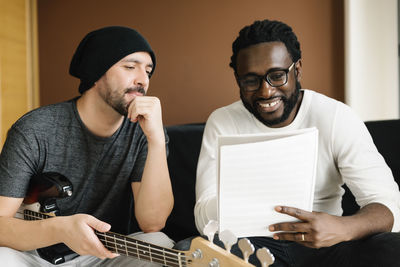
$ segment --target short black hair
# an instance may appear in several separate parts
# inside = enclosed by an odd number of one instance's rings
[[[252,24],[241,29],[238,36],[232,45],[232,52],[231,61],[229,65],[236,71],[237,55],[241,49],[243,49],[253,45],[265,42],[274,42],[276,41],[284,43],[293,61],[293,62],[297,62],[301,57],[300,43],[298,41],[297,37],[293,31],[291,27],[282,22],[274,20],[266,20],[260,21],[256,21]]]

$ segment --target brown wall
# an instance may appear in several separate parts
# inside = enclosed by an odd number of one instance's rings
[[[151,80],[149,94],[158,96],[162,100],[164,121],[166,125],[205,121],[212,110],[240,99],[234,79],[232,71],[228,66],[231,54],[231,45],[241,28],[259,19],[276,19],[281,20],[292,26],[301,43],[303,55],[303,87],[312,89],[340,100],[344,100],[343,0],[337,0],[250,0],[246,1],[232,0],[205,0],[201,1],[173,0],[132,1],[116,0],[110,1],[104,0],[38,0],[40,84],[41,105],[62,101],[78,95],[78,80],[68,75],[69,62],[76,47],[86,33],[97,28],[110,25],[121,25],[133,27],[143,34],[149,41],[157,56],[157,68]]]

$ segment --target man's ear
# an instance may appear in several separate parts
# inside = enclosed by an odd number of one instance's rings
[[[300,58],[295,64],[295,74],[297,81],[299,81],[300,83],[302,76],[302,59]]]
[[[96,81],[95,83],[94,81],[92,88],[97,88],[98,86],[98,81]]]

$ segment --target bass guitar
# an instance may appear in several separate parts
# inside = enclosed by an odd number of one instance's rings
[[[239,244],[245,257],[244,260],[224,249],[201,237],[193,238],[189,251],[183,251],[166,248],[142,241],[120,234],[112,232],[108,232],[104,233],[96,231],[94,232],[106,248],[113,252],[138,259],[156,263],[169,267],[185,267],[189,266],[198,267],[204,267],[208,266],[213,267],[248,267],[253,265],[247,262],[249,255],[253,253],[254,249],[250,242],[244,240],[240,240]],[[33,178],[30,184],[27,196],[18,212],[19,216],[15,216],[27,220],[37,220],[50,218],[60,214],[55,201],[58,198],[63,198],[71,196],[73,190],[72,185],[66,177],[57,173],[44,173],[38,177]],[[38,252],[41,257],[53,264],[59,264],[64,262],[77,255],[64,244],[57,244],[55,245],[38,249]],[[266,267],[273,263],[273,257],[266,248],[258,250],[256,255],[261,262],[261,265]]]

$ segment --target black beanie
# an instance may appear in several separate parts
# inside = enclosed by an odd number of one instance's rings
[[[95,82],[99,80],[107,70],[124,57],[135,52],[148,52],[152,59],[153,67],[151,73],[153,73],[156,65],[156,61],[154,53],[149,44],[140,33],[128,27],[114,26],[110,26],[93,31],[87,34],[80,43],[71,61],[69,72],[72,76],[79,78],[81,82],[79,88],[79,92],[82,94],[93,86]]]

